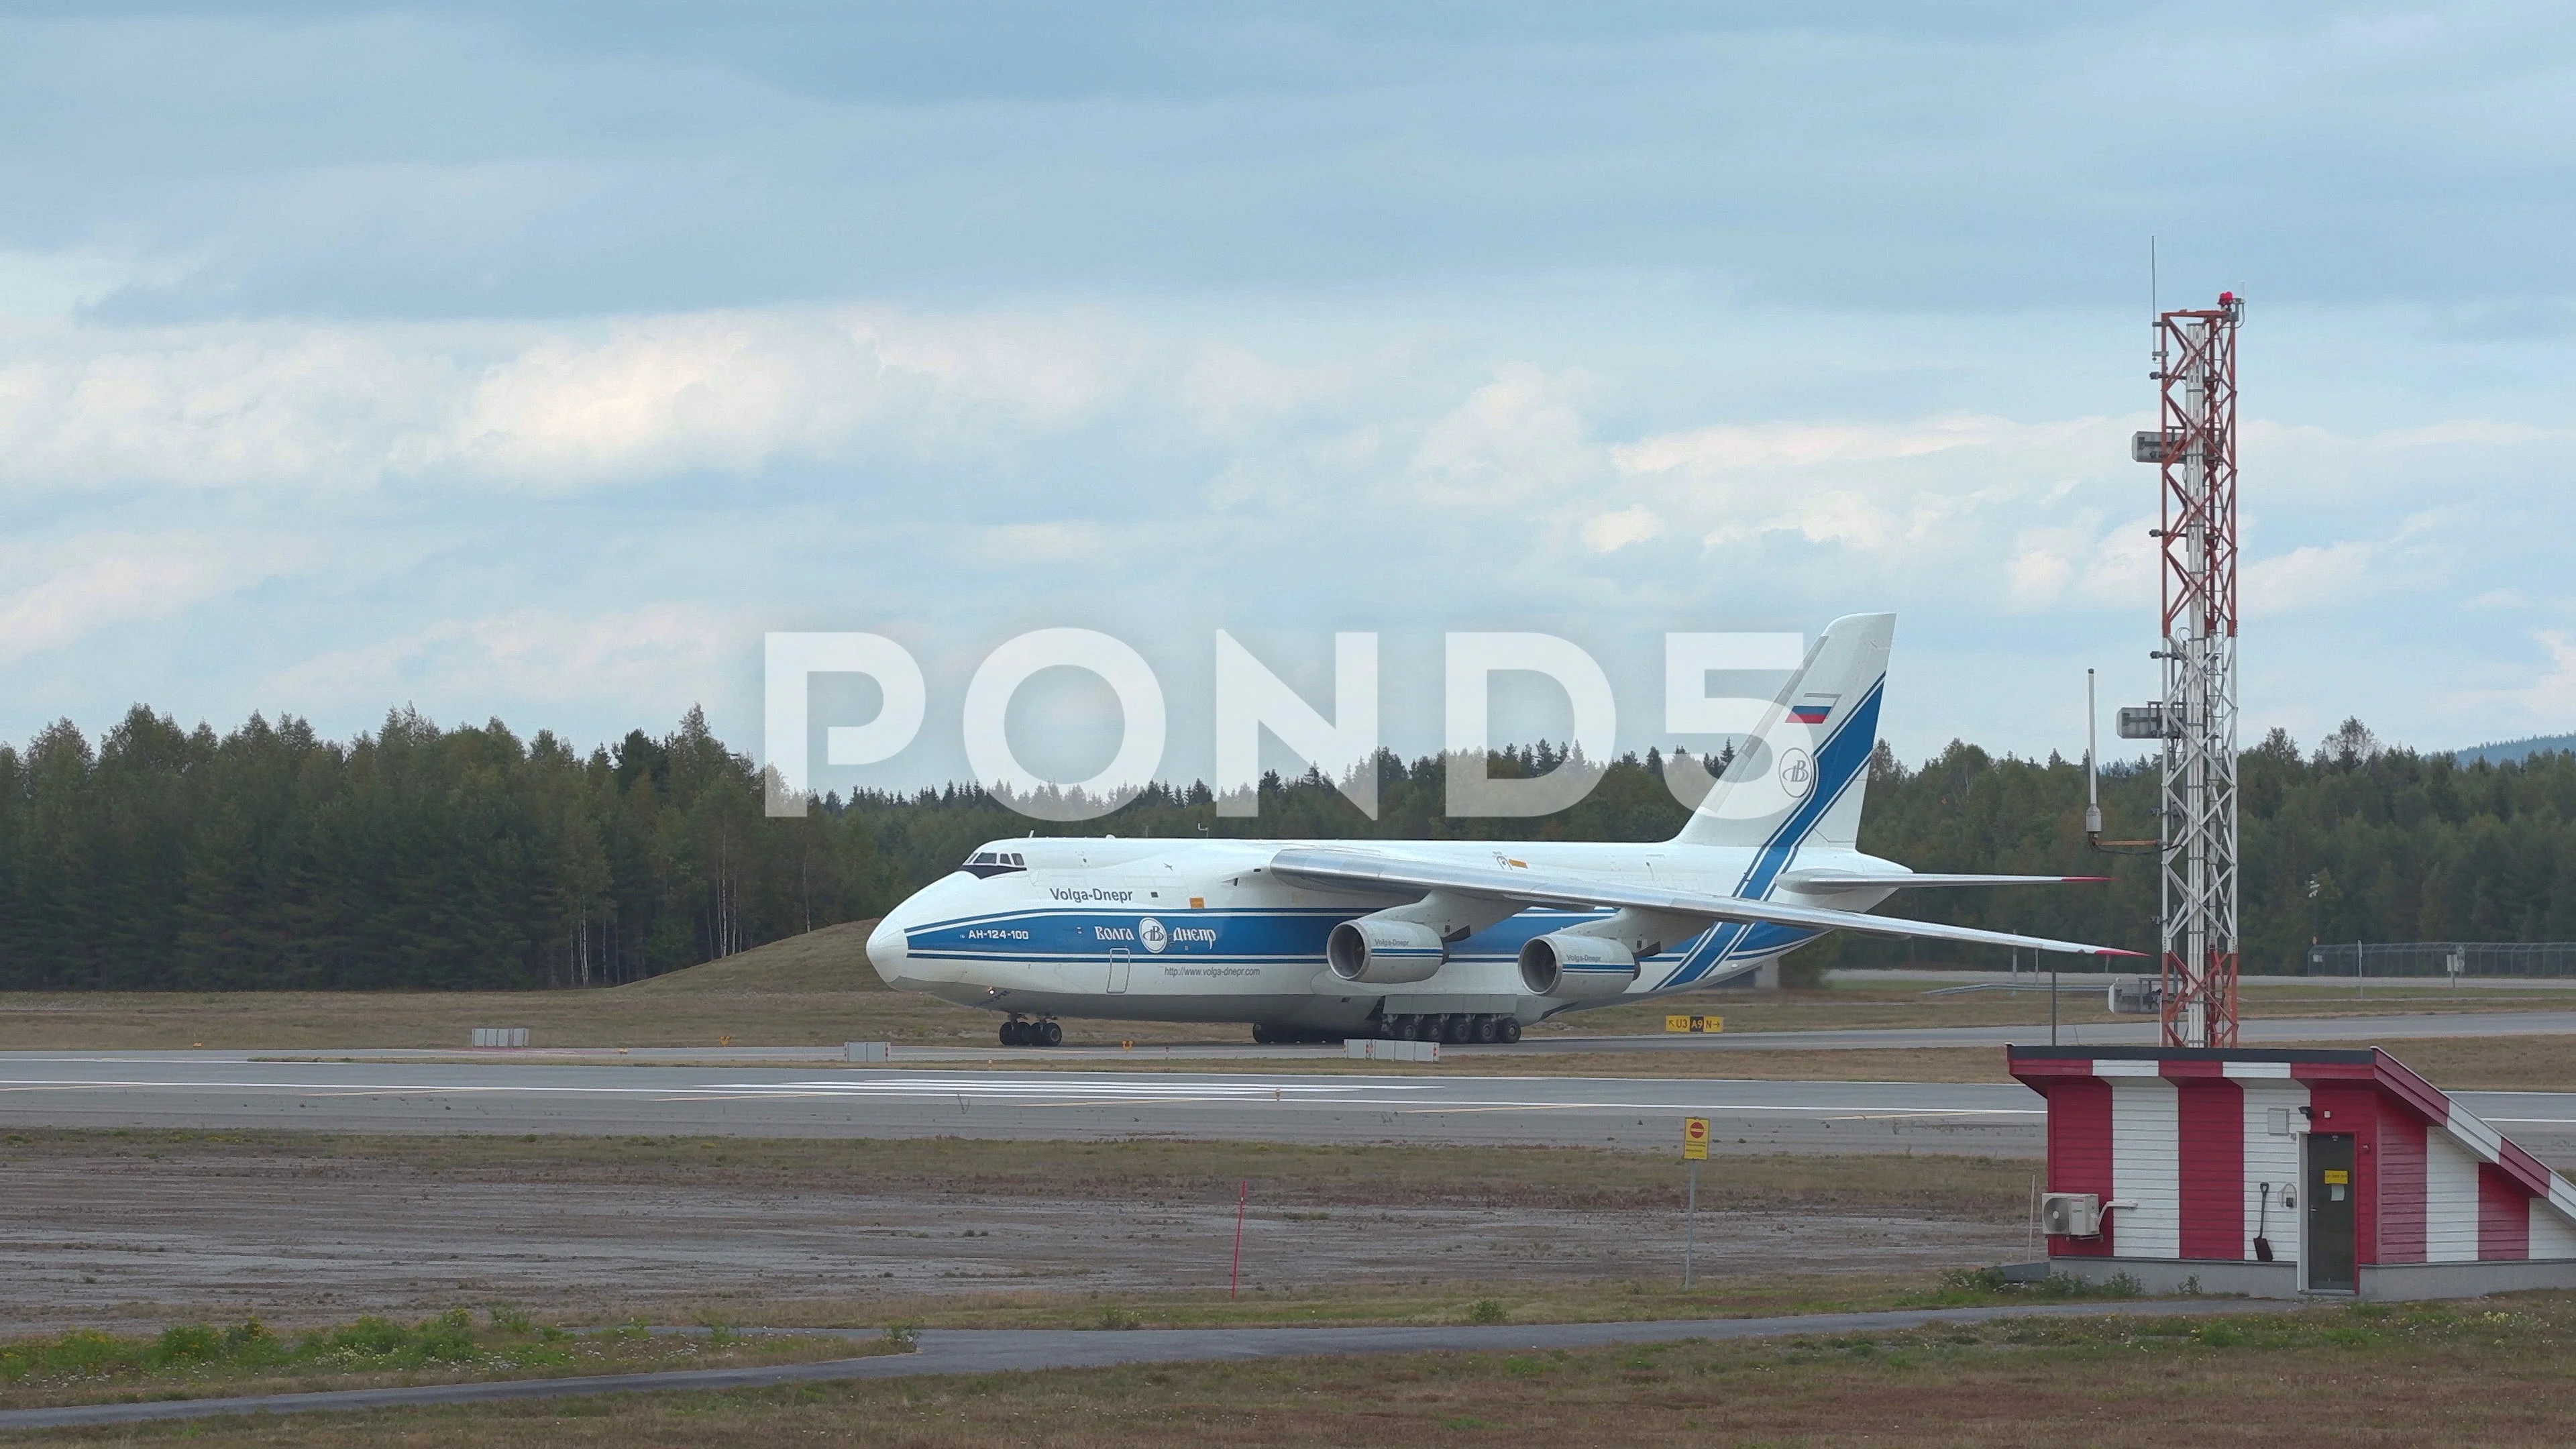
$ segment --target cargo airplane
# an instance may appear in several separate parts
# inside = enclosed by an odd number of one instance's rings
[[[1896,890],[2068,882],[2078,877],[1919,874],[1856,849],[1893,631],[1892,614],[1850,616],[1829,625],[1677,835],[1667,843],[1306,841],[1036,837],[992,841],[885,917],[866,942],[870,962],[890,986],[1000,1013],[1004,1045],[1056,1045],[1064,1018],[1250,1024],[1259,1042],[1371,1036],[1465,1042],[1517,1042],[1525,1026],[1560,1013],[1745,982],[1789,950],[1834,930],[2086,955],[2136,955],[2085,944],[1868,914]]]

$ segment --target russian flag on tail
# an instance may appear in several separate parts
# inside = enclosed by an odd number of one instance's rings
[[[1840,698],[1839,694],[1810,693],[1801,696],[1789,709],[1789,719],[1801,725],[1812,726],[1823,724],[1828,718]]]

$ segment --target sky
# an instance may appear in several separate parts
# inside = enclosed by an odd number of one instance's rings
[[[758,745],[765,631],[866,630],[902,641],[928,677],[927,723],[911,751],[818,784],[911,784],[963,775],[959,707],[977,662],[1020,631],[1075,625],[1126,640],[1155,667],[1171,708],[1165,775],[1206,775],[1216,629],[1326,705],[1337,629],[1380,633],[1383,735],[1406,754],[1439,746],[1443,632],[1534,629],[1577,641],[1608,669],[1625,744],[1661,743],[1666,631],[1801,631],[1857,610],[1900,616],[1883,734],[1910,759],[1958,737],[2031,756],[2082,750],[2084,669],[2101,669],[2106,706],[2154,691],[2156,478],[2125,446],[2151,419],[2149,245],[2164,306],[2250,298],[2242,340],[2245,725],[2313,741],[2349,714],[2423,749],[2576,729],[2576,497],[2567,460],[2576,435],[2576,15],[2554,5],[1095,5],[149,5],[0,4],[0,737],[68,718],[96,734],[136,702],[226,730],[255,710],[354,735],[396,708],[593,742],[668,728],[694,703],[739,748]],[[1054,670],[1014,702],[1011,738],[1035,769],[1078,779],[1110,757],[1118,721],[1104,686]],[[1565,710],[1542,690],[1504,699],[1505,732],[1562,733]],[[865,721],[872,695],[823,688],[815,727]]]

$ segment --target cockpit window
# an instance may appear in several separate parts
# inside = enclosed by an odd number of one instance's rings
[[[995,875],[1025,870],[1026,866],[1019,854],[982,850],[973,853],[960,868],[980,878],[988,878]]]

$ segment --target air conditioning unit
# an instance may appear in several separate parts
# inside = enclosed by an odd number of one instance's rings
[[[2140,1015],[2160,1015],[2163,1007],[2164,987],[2161,978],[2123,977],[2112,980],[2107,989],[2106,1009],[2113,1014]]]
[[[2102,1209],[2100,1195],[2089,1193],[2048,1193],[2041,1200],[2042,1231],[2052,1236],[2095,1238],[2101,1236]]]

